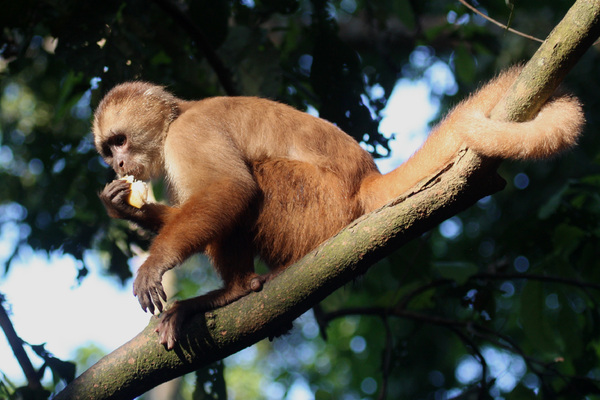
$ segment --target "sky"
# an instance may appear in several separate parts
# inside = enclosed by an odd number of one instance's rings
[[[122,286],[117,279],[103,275],[98,261],[91,255],[85,260],[90,273],[79,285],[76,279],[78,263],[70,256],[56,253],[49,256],[44,252],[35,252],[24,250],[12,263],[8,273],[0,276],[0,293],[4,294],[10,307],[12,322],[20,338],[32,344],[46,343],[46,349],[62,360],[74,359],[76,349],[93,342],[108,353],[135,336],[147,325],[150,315],[142,311],[137,300],[132,294],[132,280]],[[428,122],[436,115],[437,105],[431,101],[432,85],[435,80],[435,76],[418,81],[399,80],[387,104],[380,127],[382,133],[388,135],[395,134],[395,140],[391,141],[392,157],[378,160],[378,166],[382,172],[388,172],[397,166],[420,146],[428,129]],[[5,374],[12,382],[23,382],[23,374],[13,355],[4,335],[0,333],[0,373]],[[11,233],[5,228],[0,235],[0,260],[4,260],[12,247]],[[36,367],[41,366],[41,359],[30,352],[30,356]],[[132,268],[140,265],[143,260],[133,259]],[[448,75],[441,65],[437,74]]]

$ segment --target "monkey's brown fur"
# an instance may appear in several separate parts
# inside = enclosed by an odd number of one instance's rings
[[[263,99],[244,97],[221,97],[195,101],[182,101],[156,85],[140,82],[124,83],[112,89],[96,109],[93,127],[97,149],[119,176],[132,175],[141,181],[165,176],[173,206],[151,203],[137,209],[127,204],[128,183],[119,180],[109,183],[100,195],[111,217],[127,219],[157,233],[147,259],[140,268],[134,283],[134,291],[143,309],[163,311],[161,299],[167,300],[161,282],[162,275],[196,252],[205,252],[224,281],[224,288],[195,298],[177,302],[165,312],[158,330],[160,342],[172,349],[178,338],[180,327],[189,315],[227,304],[253,291],[260,290],[266,280],[300,258],[354,219],[383,205],[447,164],[463,144],[484,155],[502,158],[545,158],[575,145],[584,122],[580,104],[570,96],[556,97],[546,104],[534,120],[524,123],[502,123],[490,120],[487,115],[517,76],[518,70],[513,69],[501,75],[454,109],[432,133],[421,149],[399,168],[384,176],[379,173],[370,155],[351,138],[332,124],[282,104]],[[260,277],[254,272],[253,257],[259,254],[274,272]]]

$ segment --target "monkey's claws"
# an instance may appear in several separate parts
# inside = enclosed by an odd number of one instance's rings
[[[161,313],[163,309],[162,301],[167,301],[167,296],[164,290],[161,282],[162,278],[162,274],[156,272],[155,270],[142,266],[138,271],[133,287],[133,294],[138,297],[138,300],[143,310],[154,314],[155,308]]]
[[[163,315],[159,324],[155,331],[159,334],[159,343],[165,346],[169,350],[173,349],[176,342],[180,339],[182,327],[187,317],[187,313],[181,302],[175,302]]]

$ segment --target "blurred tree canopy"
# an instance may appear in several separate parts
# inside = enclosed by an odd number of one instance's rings
[[[431,98],[446,109],[502,68],[528,58],[539,44],[491,25],[456,1],[376,0],[180,0],[124,1],[25,0],[4,2],[0,18],[0,219],[2,239],[14,242],[13,253],[3,260],[6,271],[23,247],[67,253],[80,260],[80,280],[88,273],[83,256],[90,250],[104,258],[106,270],[124,281],[132,275],[127,264],[134,246],[146,247],[149,239],[124,223],[109,220],[96,194],[114,175],[95,153],[90,132],[91,112],[104,92],[120,81],[142,79],[165,85],[180,97],[194,99],[219,95],[252,95],[272,98],[304,110],[311,108],[359,140],[377,157],[389,155],[389,138],[378,132],[382,112],[398,79],[424,80],[431,86]],[[385,259],[354,284],[335,293],[322,303],[315,319],[306,320],[285,339],[255,345],[252,369],[242,359],[226,370],[226,385],[233,398],[283,398],[302,387],[318,399],[402,398],[410,399],[479,398],[589,398],[600,393],[600,175],[598,165],[600,140],[593,135],[599,121],[598,50],[591,49],[565,82],[584,102],[588,124],[579,148],[563,157],[544,163],[504,163],[500,170],[509,183],[505,191],[484,200]],[[521,32],[544,38],[571,5],[571,1],[513,2],[482,0],[476,4],[481,11]],[[441,63],[449,67],[458,83],[450,88],[437,83],[432,67]],[[199,283],[182,275],[183,292],[197,291]]]

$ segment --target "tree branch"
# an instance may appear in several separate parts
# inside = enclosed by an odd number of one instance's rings
[[[155,332],[157,319],[153,318],[148,327],[130,341],[102,359],[65,388],[55,399],[124,399],[134,397],[161,383],[204,366],[238,351],[266,337],[279,327],[292,321],[331,293],[367,270],[372,264],[400,246],[475,203],[479,199],[500,190],[505,182],[495,173],[498,161],[481,158],[470,150],[462,149],[450,165],[403,197],[355,221],[265,286],[261,292],[251,294],[227,306],[196,317],[186,325],[181,342],[173,351],[167,351],[159,345]],[[519,121],[526,115],[531,115],[554,90],[559,81],[599,33],[600,0],[578,0],[538,53],[526,67],[522,76],[500,103],[493,116]],[[563,30],[563,23],[576,25],[583,39]],[[569,17],[574,9],[584,13],[577,21]],[[555,46],[547,53],[547,46]],[[591,36],[585,39],[585,31]],[[560,54],[555,51],[558,46]]]
[[[0,325],[6,336],[12,350],[27,379],[29,388],[36,390],[38,390],[42,388],[39,377],[28,356],[23,347],[23,341],[17,334],[6,310],[4,306],[4,296],[0,293]]]
[[[578,0],[569,10],[563,19],[552,31],[524,68],[515,82],[491,113],[491,118],[500,120],[521,122],[531,119],[554,92],[567,74],[589,47],[593,44],[600,34],[600,0]]]

